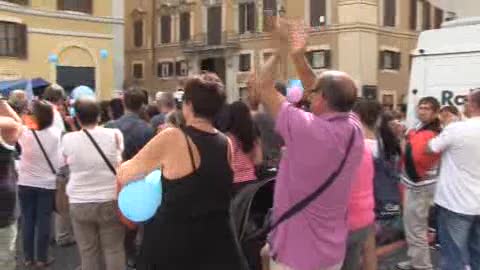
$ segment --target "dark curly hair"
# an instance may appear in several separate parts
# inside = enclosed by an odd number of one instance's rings
[[[400,141],[391,128],[389,124],[392,121],[397,119],[392,112],[386,112],[382,113],[378,133],[383,143],[385,159],[391,161],[397,156],[401,155],[402,151]]]

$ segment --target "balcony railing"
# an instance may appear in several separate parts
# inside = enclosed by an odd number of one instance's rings
[[[207,33],[203,33],[195,35],[191,40],[181,42],[183,48],[185,52],[193,52],[213,50],[224,49],[234,49],[239,48],[239,43],[240,39],[238,33],[228,32],[226,31],[221,33],[221,36],[209,35]]]

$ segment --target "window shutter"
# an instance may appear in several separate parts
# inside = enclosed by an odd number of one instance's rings
[[[381,51],[379,55],[379,69],[385,69],[385,57],[386,53],[385,51]]]
[[[276,16],[277,14],[277,5],[276,0],[263,0],[263,4],[264,20],[263,18],[264,26],[263,24],[264,31],[269,32],[272,30],[273,24],[272,26],[273,21],[271,20],[272,16]]]
[[[417,28],[417,0],[411,0],[410,3],[410,29],[412,30],[416,30]]]
[[[181,61],[177,61],[175,64],[175,74],[178,78],[178,76],[182,76],[181,71],[181,63],[182,63]]]
[[[79,6],[79,10],[80,10],[85,13],[92,14],[92,0],[81,0],[77,2]]]
[[[135,79],[142,79],[143,77],[143,65],[141,64],[134,64],[133,67],[133,75]]]
[[[423,13],[423,29],[426,30],[430,29],[431,27],[431,6],[429,2],[427,1],[424,2]]]
[[[255,12],[255,4],[253,3],[248,3],[247,6],[247,30],[252,33],[255,32],[255,17],[256,19]]]
[[[17,24],[16,27],[17,29],[16,34],[18,42],[17,46],[18,52],[17,50],[17,55],[21,58],[27,58],[28,52],[28,39],[27,26],[24,24]]]
[[[65,5],[64,1],[66,0],[58,0],[57,3],[57,9],[59,10],[63,10],[65,9]]]
[[[162,76],[162,63],[157,63],[157,77],[161,78]]]
[[[401,64],[401,53],[397,52],[393,53],[393,69],[398,70],[400,70]]]
[[[396,15],[396,0],[384,0],[384,26],[386,26],[395,27]]]
[[[311,52],[307,52],[306,55],[305,55],[310,66],[313,66],[313,53]]]
[[[309,0],[310,2],[310,25],[314,27],[317,27],[322,25],[319,19],[323,16],[325,19],[326,17],[326,0]]]
[[[331,51],[329,50],[325,50],[324,53],[325,68],[331,68]]]
[[[170,77],[174,76],[174,71],[175,73],[174,66],[173,62],[169,62],[168,65],[168,76]]]
[[[139,20],[134,22],[134,43],[135,47],[142,47],[143,45],[143,21]]]
[[[162,16],[161,19],[161,40],[163,44],[166,44],[171,42],[171,17],[169,16]]]
[[[245,9],[246,11],[246,5],[244,4],[239,4],[239,33],[242,34],[246,32],[245,26],[245,22],[246,20],[247,19],[245,13],[246,15]]]
[[[441,28],[441,27],[443,20],[443,14],[444,16],[443,10],[436,8],[435,7],[434,20],[434,28],[437,29]]]
[[[207,33],[208,39],[208,44],[211,45],[220,45],[222,41],[222,7],[220,6],[216,6],[208,8],[208,35]]]
[[[186,41],[190,40],[190,20],[191,20],[189,12],[185,12],[181,14],[180,23],[180,37],[181,41]]]

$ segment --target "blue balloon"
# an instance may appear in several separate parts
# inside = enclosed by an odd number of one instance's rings
[[[100,56],[103,60],[104,59],[108,58],[109,54],[108,50],[104,49],[103,49],[101,50],[100,51]]]
[[[58,63],[58,55],[54,54],[50,54],[48,58],[48,60],[50,63],[54,63],[54,64]]]
[[[288,85],[287,88],[297,88],[297,87],[303,90],[304,88],[302,83],[301,80],[295,79],[291,79],[288,81]]]
[[[156,170],[143,179],[138,181],[133,182],[125,186],[121,191],[118,198],[118,203],[121,213],[128,219],[134,222],[143,222],[152,218],[161,204],[162,200],[162,193],[161,176],[162,174],[160,170]]]
[[[77,100],[81,98],[90,97],[94,98],[95,97],[95,93],[94,92],[90,87],[81,85],[73,89],[73,90],[71,95],[74,100]]]

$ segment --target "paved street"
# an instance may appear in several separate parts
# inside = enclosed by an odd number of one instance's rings
[[[76,246],[64,248],[52,247],[52,256],[56,257],[56,262],[48,270],[76,270],[79,264],[79,258],[78,258]],[[406,248],[402,248],[397,250],[383,258],[380,258],[380,265],[378,270],[394,270],[396,263],[400,262],[406,258]],[[31,270],[20,266],[16,270]]]

